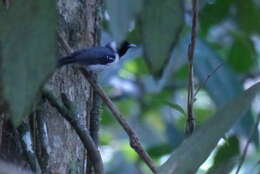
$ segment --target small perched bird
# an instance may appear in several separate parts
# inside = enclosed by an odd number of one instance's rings
[[[92,71],[93,71],[97,72],[102,71],[109,67],[110,67],[118,62],[119,60],[127,51],[130,48],[137,47],[133,44],[131,44],[126,41],[124,41],[119,48],[116,47],[116,43],[114,42],[110,42],[104,46],[100,46],[92,48],[84,49],[77,51],[76,51],[69,55],[61,58],[58,61],[58,67],[69,64],[76,63],[83,65],[85,65]]]

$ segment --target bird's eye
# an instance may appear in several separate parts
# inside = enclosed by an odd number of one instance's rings
[[[115,59],[114,58],[110,56],[106,56],[107,60],[110,62],[111,62]]]

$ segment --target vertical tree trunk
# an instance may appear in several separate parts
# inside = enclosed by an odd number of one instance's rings
[[[56,109],[49,105],[48,101],[42,101],[40,109],[37,110],[35,119],[38,121],[35,128],[34,142],[36,142],[34,146],[37,152],[39,163],[43,173],[59,174],[74,173],[84,173],[84,167],[86,167],[86,154],[83,146],[80,140],[74,131],[70,126],[59,114]],[[98,45],[99,41],[99,16],[100,0],[57,0],[57,11],[59,22],[58,33],[64,36],[70,46],[74,49],[84,48]],[[78,72],[76,65],[64,67],[56,71],[56,72],[46,85],[52,90],[56,97],[60,98],[60,94],[63,93],[74,103],[76,112],[79,120],[86,126],[92,108],[91,99],[93,95],[89,85],[82,75]],[[10,134],[12,130],[11,126],[4,122],[1,115],[0,124],[0,144],[1,158],[8,159],[15,159],[19,165],[23,164],[25,160],[22,152],[15,133]],[[65,54],[64,48],[59,47],[59,55],[61,56]],[[36,121],[31,118],[32,122]]]
[[[41,123],[44,131],[42,135],[46,135],[43,139],[46,143],[43,152],[47,153],[43,157],[44,163],[47,173],[68,173],[70,172],[83,173],[86,159],[84,148],[79,138],[64,119],[58,115],[60,114],[46,102],[42,111],[39,116],[43,119]],[[71,47],[75,49],[90,47],[98,44],[99,41],[98,30],[99,21],[98,12],[99,5],[98,0],[85,0],[81,1],[69,0],[57,0],[57,6],[59,17],[59,33],[64,36]],[[53,89],[58,96],[61,93],[65,93],[68,98],[75,104],[75,110],[79,119],[83,125],[87,125],[87,122],[91,108],[87,106],[88,100],[90,100],[92,95],[89,85],[84,78],[78,71],[76,66],[67,66],[58,70],[48,84],[49,88]],[[64,53],[61,47],[60,53]]]

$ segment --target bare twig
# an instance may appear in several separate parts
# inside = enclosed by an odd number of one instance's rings
[[[195,49],[196,37],[196,33],[197,19],[198,11],[197,4],[198,6],[197,0],[192,0],[192,29],[191,38],[191,42],[188,47],[188,54],[189,70],[188,89],[188,93],[187,110],[188,114],[186,130],[186,134],[188,135],[192,134],[193,130],[194,130],[195,124],[193,113],[194,94],[193,90],[194,86],[193,81],[193,60]]]
[[[48,99],[49,103],[58,110],[61,115],[62,116],[69,122],[72,127],[76,131],[84,146],[87,150],[93,164],[94,169],[96,174],[104,174],[104,169],[102,159],[99,151],[98,148],[90,135],[90,134],[87,129],[82,128],[76,118],[77,118],[75,114],[70,111],[64,106],[58,103],[56,98],[55,97],[48,89],[45,88],[41,91],[43,92],[43,96]]]
[[[240,161],[235,174],[238,174],[245,160],[245,159],[249,145],[253,138],[256,131],[257,131],[259,122],[260,120],[260,114],[258,114],[255,124],[252,128],[250,134],[250,135],[243,150],[242,157],[241,155]]]
[[[117,120],[126,132],[128,134],[130,142],[131,147],[133,148],[146,163],[155,174],[156,172],[156,168],[153,163],[149,155],[144,149],[140,143],[139,139],[134,131],[127,122],[114,104],[111,100],[105,93],[101,87],[94,82],[93,81],[90,77],[90,75],[84,68],[80,68],[80,70],[85,77],[89,82],[93,88],[101,98],[110,110],[115,119]]]
[[[203,86],[205,86],[208,81],[212,75],[218,71],[223,65],[225,63],[221,63],[209,74],[208,74],[206,78],[202,84],[200,85],[199,86],[194,93],[194,99],[198,93]]]

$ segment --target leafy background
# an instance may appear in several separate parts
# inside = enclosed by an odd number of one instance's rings
[[[160,174],[169,174],[176,169],[178,173],[196,172],[200,174],[223,173],[235,173],[238,163],[247,140],[251,135],[251,130],[259,113],[259,99],[252,100],[260,87],[259,83],[251,88],[248,88],[259,81],[260,27],[260,3],[256,0],[200,0],[199,10],[198,33],[194,60],[195,88],[202,87],[196,96],[194,107],[197,131],[191,137],[186,137],[184,133],[186,117],[187,89],[187,51],[191,30],[191,0],[106,0],[103,16],[102,45],[113,39],[119,42],[125,39],[139,46],[135,49],[130,50],[118,66],[105,72],[99,77],[99,81],[127,119],[140,137],[141,141],[159,168]],[[37,2],[32,0],[28,3],[18,2],[8,11],[1,5],[0,10],[0,26],[1,88],[1,95],[10,106],[13,123],[17,126],[28,113],[43,82],[54,69],[56,19],[54,1],[41,1]],[[102,112],[100,139],[102,155],[108,173],[116,174],[151,173],[129,145],[128,138],[116,121],[112,119],[111,114],[106,108],[102,107]],[[260,152],[259,147],[259,130],[253,134],[246,159],[240,173],[259,173]],[[26,21],[20,20],[19,23],[11,22],[13,17],[25,17]],[[39,50],[41,64],[34,57],[34,50]],[[17,61],[16,54],[22,52],[26,55],[18,55],[21,59]],[[16,35],[17,28],[25,34]],[[16,13],[22,4],[26,4],[23,9]],[[36,43],[43,46],[39,49],[35,49]],[[35,8],[39,10],[33,15],[29,15],[34,12]],[[29,42],[23,43],[25,37]],[[9,42],[3,43],[4,39]],[[27,64],[23,63],[29,60]]]
[[[168,158],[172,151],[176,150],[186,137],[184,133],[185,124],[187,75],[187,47],[189,42],[191,27],[191,1],[166,0],[162,1],[151,0],[143,1],[145,5],[140,9],[140,2],[128,4],[128,9],[124,6],[131,1],[108,0],[105,12],[104,29],[102,35],[103,44],[115,37],[119,42],[125,38],[133,43],[138,44],[138,48],[130,50],[119,66],[103,74],[100,78],[101,83],[106,87],[107,91],[117,104],[124,115],[129,120],[156,163],[160,165]],[[194,61],[195,81],[196,88],[203,86],[196,96],[195,111],[197,130],[209,119],[224,106],[232,100],[245,89],[258,81],[259,77],[260,29],[259,23],[260,19],[260,2],[252,0],[245,1],[223,0],[205,0],[200,2],[197,42]],[[253,106],[248,109],[244,108],[244,116],[236,122],[232,129],[224,134],[208,158],[199,168],[197,173],[234,173],[246,142],[249,136],[259,110],[257,108],[258,100],[254,100]],[[148,170],[129,146],[127,137],[115,121],[111,119],[110,113],[104,108],[102,112],[102,129],[100,133],[103,153],[109,173],[136,173],[141,172],[149,174]],[[257,173],[259,169],[259,136],[257,131],[253,137],[245,163],[241,169],[241,173]],[[122,25],[128,25],[128,32],[120,30]],[[109,13],[117,10],[117,14]],[[206,137],[205,143],[211,138]],[[121,14],[118,20],[118,13]],[[109,15],[109,19],[105,17]]]

